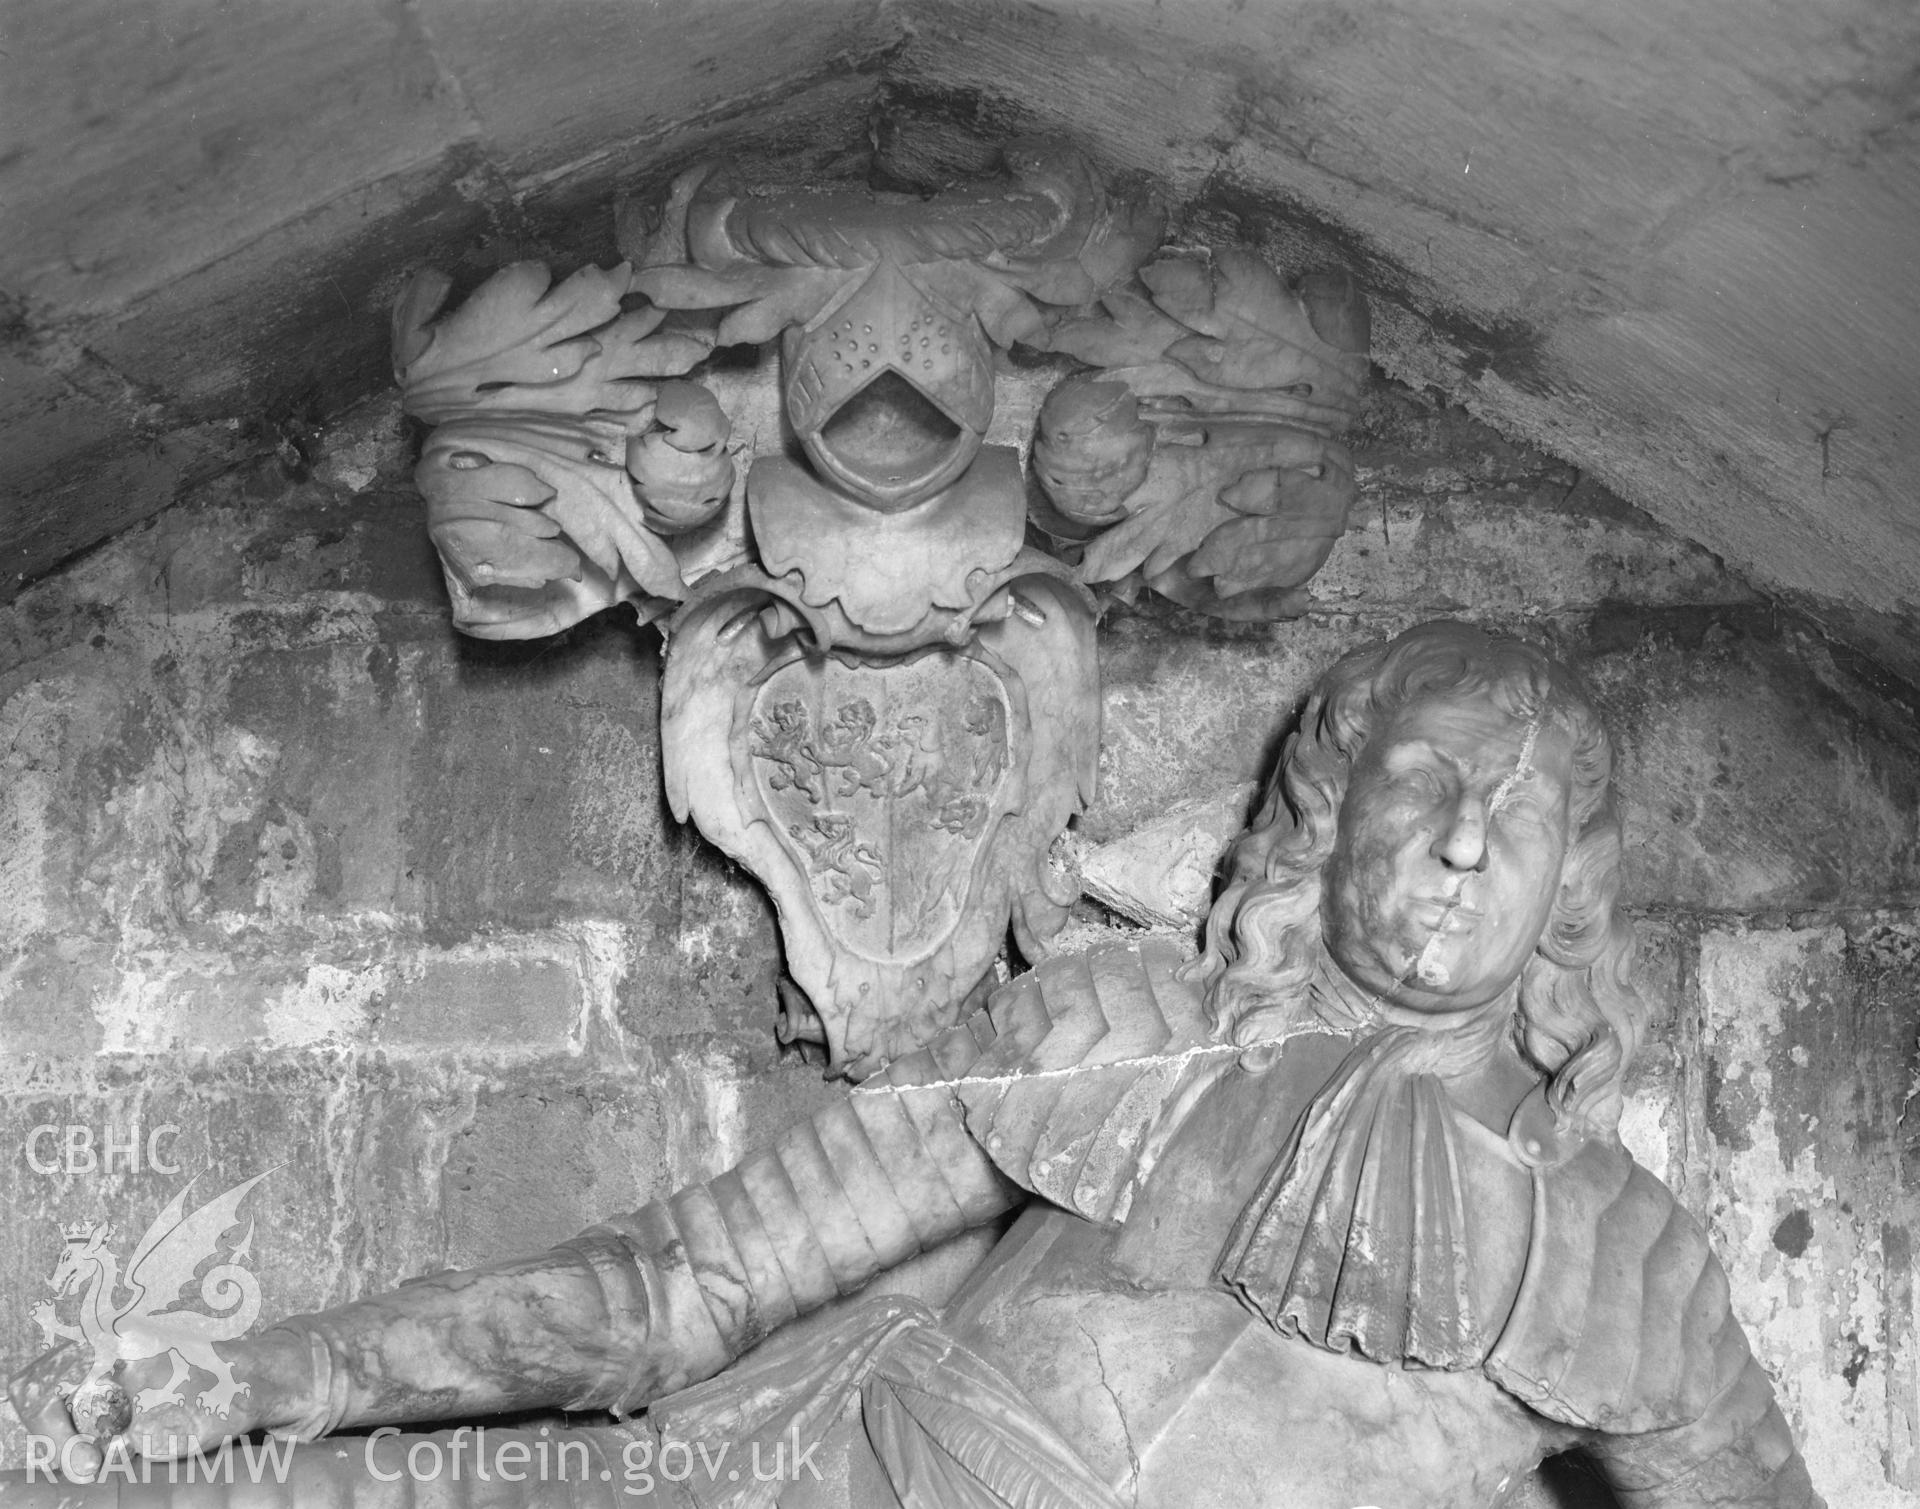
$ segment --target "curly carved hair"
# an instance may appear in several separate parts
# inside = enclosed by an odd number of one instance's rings
[[[1574,785],[1560,891],[1536,951],[1522,970],[1515,1030],[1521,1051],[1550,1077],[1549,1100],[1562,1124],[1607,1131],[1619,1120],[1621,1079],[1642,1037],[1648,1010],[1630,982],[1635,943],[1631,925],[1617,901],[1622,836],[1611,791],[1612,746],[1586,693],[1569,669],[1529,642],[1451,621],[1417,626],[1384,645],[1352,651],[1332,666],[1310,698],[1254,821],[1227,853],[1227,882],[1207,921],[1205,950],[1193,967],[1222,1037],[1249,1045],[1272,1036],[1305,1009],[1309,984],[1326,963],[1321,925],[1321,871],[1334,850],[1338,820],[1351,770],[1370,737],[1404,706],[1432,696],[1484,693],[1521,722],[1542,717],[1565,728],[1572,738]]]

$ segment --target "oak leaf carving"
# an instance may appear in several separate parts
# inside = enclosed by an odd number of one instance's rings
[[[1169,257],[1142,267],[1136,287],[1115,289],[1101,299],[1100,313],[1065,319],[1054,332],[1052,347],[1103,368],[1145,398],[1167,398],[1200,410],[1243,408],[1332,433],[1345,429],[1357,412],[1367,366],[1368,323],[1364,299],[1345,274],[1317,272],[1290,286],[1258,255],[1229,247],[1209,254]]]
[[[428,503],[429,530],[445,566],[460,628],[488,637],[529,637],[552,632],[616,602],[652,603],[678,601],[686,591],[675,556],[643,520],[641,505],[622,463],[625,431],[618,419],[562,416],[534,411],[482,411],[446,421],[428,437],[415,477]]]
[[[1233,618],[1292,616],[1304,610],[1306,599],[1299,590],[1321,566],[1344,528],[1355,484],[1345,448],[1310,431],[1279,425],[1260,425],[1208,437],[1202,445],[1165,445],[1155,450],[1142,486],[1127,500],[1128,515],[1088,545],[1078,574],[1089,583],[1113,582],[1139,569],[1156,591],[1188,605]]]
[[[714,342],[710,333],[677,325],[663,329],[667,312],[654,307],[622,313],[621,302],[632,282],[625,262],[609,270],[587,266],[556,285],[544,263],[520,262],[496,272],[453,312],[435,319],[451,285],[446,275],[430,270],[417,275],[400,294],[393,313],[393,357],[406,411],[432,424],[475,410],[496,408],[590,414],[643,415],[654,399],[652,378],[683,374],[706,355]]]
[[[842,292],[862,279],[866,270],[808,266],[790,267],[737,263],[718,271],[687,264],[646,268],[633,275],[635,287],[659,306],[676,309],[728,309],[715,334],[718,344],[760,344],[778,337],[787,326],[807,323]]]
[[[1254,252],[1228,248],[1164,258],[1141,268],[1136,283],[1104,294],[1098,312],[1069,317],[1054,329],[1053,347],[1100,367],[1099,380],[1071,378],[1049,398],[1035,451],[1037,473],[1068,528],[1117,521],[1084,549],[1079,575],[1087,582],[1119,582],[1138,570],[1156,592],[1230,619],[1282,617],[1305,611],[1304,587],[1338,540],[1357,489],[1348,452],[1332,438],[1353,421],[1366,371],[1368,328],[1365,300],[1345,273],[1313,273],[1290,284]]]

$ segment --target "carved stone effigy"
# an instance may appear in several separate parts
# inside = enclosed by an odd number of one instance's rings
[[[257,1333],[228,1354],[245,1389],[228,1415],[145,1401],[164,1364],[138,1361],[115,1370],[115,1425],[100,1429],[73,1394],[91,1359],[53,1351],[14,1381],[21,1415],[54,1438],[219,1437],[261,1426],[302,1436],[552,1406],[646,1417],[552,1434],[576,1456],[520,1490],[437,1483],[434,1501],[496,1509],[563,1500],[591,1509],[641,1501],[684,1509],[1151,1509],[1484,1508],[1551,1454],[1580,1453],[1626,1509],[1818,1509],[1820,1502],[1701,1225],[1620,1141],[1623,1085],[1649,1015],[1632,979],[1633,925],[1617,901],[1621,845],[1607,735],[1574,676],[1537,647],[1459,624],[1429,624],[1341,659],[1311,699],[1255,821],[1233,846],[1200,961],[1152,937],[1052,958],[993,992],[986,1006],[730,1168],[538,1254],[428,1278]],[[882,1291],[781,1339],[773,1334],[930,1247],[1020,1211],[941,1312]],[[405,1437],[378,1456],[325,1445],[295,1452],[293,1501],[377,1507],[404,1501]],[[898,723],[870,697],[786,687],[774,675],[766,728],[789,742],[826,705],[872,704],[849,720],[863,735]],[[634,1463],[774,1461],[788,1442],[815,1475],[635,1477]],[[784,794],[839,777],[783,755]]]
[[[857,189],[763,189],[711,165],[676,181],[629,266],[580,272],[555,287],[537,264],[506,268],[437,322],[446,280],[417,278],[395,309],[395,359],[407,411],[434,425],[418,470],[459,628],[482,637],[542,636],[620,602],[667,624],[662,763],[671,808],[764,881],[779,908],[790,976],[788,1031],[826,1042],[833,1067],[858,1077],[955,1022],[985,985],[1010,923],[1026,957],[1042,958],[1076,891],[1048,862],[1050,844],[1091,796],[1100,745],[1094,590],[1151,589],[1224,617],[1288,617],[1345,522],[1353,471],[1335,436],[1355,414],[1366,367],[1366,306],[1343,274],[1288,284],[1251,252],[1185,252],[1157,260],[1164,222],[1153,205],[1112,194],[1082,156],[1058,145],[1016,143],[999,179],[918,199]],[[740,490],[727,416],[691,374],[715,347],[780,341],[782,407],[801,454],[753,456]],[[1033,452],[1043,491],[1031,502],[1017,451],[984,444],[995,406],[994,354],[1016,345],[1055,351],[1105,370],[1065,380],[1046,403]]]

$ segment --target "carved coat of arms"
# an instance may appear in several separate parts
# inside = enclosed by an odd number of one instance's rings
[[[803,657],[785,663],[755,690],[749,749],[758,795],[808,873],[816,902],[837,924],[835,929],[858,953],[882,958],[914,953],[951,931],[970,885],[974,856],[1000,818],[1017,805],[1021,778],[1010,770],[1010,701],[1007,688],[978,657],[958,657],[959,668],[922,659],[889,672]]]
[[[673,810],[759,876],[773,894],[806,1025],[842,1071],[860,1075],[960,1018],[1011,928],[1029,959],[1043,955],[1075,891],[1047,866],[1048,847],[1091,794],[1100,736],[1094,589],[1127,598],[1142,587],[1224,618],[1290,617],[1343,526],[1355,484],[1338,432],[1354,417],[1367,364],[1366,306],[1343,273],[1289,281],[1241,249],[1161,251],[1165,216],[1146,196],[1115,192],[1077,149],[1033,140],[1008,144],[1000,176],[918,197],[852,188],[766,189],[714,164],[683,174],[612,272],[588,269],[557,285],[534,263],[505,269],[452,314],[435,319],[448,280],[417,278],[395,309],[395,357],[408,411],[436,425],[417,473],[460,628],[489,638],[545,635],[617,602],[668,622],[662,761]],[[780,341],[782,406],[797,447],[752,458],[742,485],[725,412],[689,374],[717,347]],[[1014,345],[1066,355],[1096,370],[1064,378],[1040,414],[1031,491],[1017,450],[987,445],[997,360]]]

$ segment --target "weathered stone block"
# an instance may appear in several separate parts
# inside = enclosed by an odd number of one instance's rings
[[[17,443],[30,448],[42,470],[36,482],[9,489],[9,545],[0,555],[0,596],[5,596],[98,540],[101,533],[122,530],[150,517],[174,502],[191,485],[231,463],[245,448],[236,432],[214,422],[151,437],[102,411],[82,403],[77,416],[63,408],[28,427]],[[0,428],[10,455],[18,426]]]
[[[238,577],[224,600],[234,608],[308,612],[329,601],[383,617],[380,625],[365,622],[363,636],[391,641],[411,638],[444,639],[445,592],[438,564],[426,535],[421,504],[411,492],[380,491],[343,504],[308,486],[264,518],[249,520],[237,550]],[[246,619],[233,626],[244,635]]]
[[[457,1049],[465,1053],[498,1055],[563,1049],[580,1036],[583,1001],[580,981],[561,959],[506,956],[432,959],[399,971],[371,1034],[376,1042],[393,1047]]]
[[[406,13],[370,0],[316,7],[277,6],[238,10],[206,0],[170,0],[130,12],[109,3],[32,7],[9,20],[8,119],[19,135],[0,175],[9,209],[0,250],[7,285],[66,309],[111,309],[148,290],[183,277],[354,187],[432,159],[472,129]]]
[[[1311,618],[1282,625],[1224,626],[1164,605],[1150,604],[1133,611],[1112,613],[1103,621],[1100,642],[1103,707],[1099,794],[1078,828],[1091,843],[1106,843],[1136,830],[1187,797],[1269,777],[1277,760],[1282,733],[1315,679],[1338,654],[1373,637],[1370,627]]]
[[[149,715],[137,686],[138,662],[121,655],[81,648],[0,677],[0,845],[0,937],[17,946],[39,933],[85,932],[97,913],[87,874],[96,855],[91,843],[123,818],[136,822],[139,815],[114,810],[111,804],[130,763],[143,764],[142,751],[153,747],[144,729]],[[119,878],[129,889],[136,884],[132,875]]]
[[[1624,598],[1645,605],[1749,600],[1753,595],[1707,552],[1624,508],[1594,513],[1557,508],[1543,487],[1502,495],[1462,478],[1463,492],[1412,498],[1408,488],[1377,476],[1365,481],[1347,532],[1311,584],[1314,597],[1326,609],[1376,610],[1386,603],[1421,609],[1435,616],[1467,609],[1478,617],[1555,613]]]
[[[735,1036],[758,1045],[761,1060],[769,1063],[777,1052],[770,1035],[778,1009],[776,989],[781,957],[773,909],[764,891],[746,873],[707,847],[691,829],[668,829],[666,859],[657,869],[652,884],[638,888],[640,908],[621,1019],[628,1033],[641,1036]]]
[[[1691,935],[1664,917],[1636,916],[1635,929],[1639,945],[1634,980],[1649,1013],[1648,1027],[1626,1084],[1626,1101],[1620,1127],[1622,1139],[1639,1161],[1669,1183],[1685,1203],[1690,1203],[1686,1184],[1687,1120],[1687,1063],[1695,1048],[1688,1035],[1694,1023],[1682,982],[1684,971],[1692,968],[1693,946]],[[1700,1213],[1704,1215],[1704,1193]]]
[[[1084,895],[1142,926],[1191,932],[1203,921],[1211,905],[1215,878],[1229,844],[1245,828],[1256,787],[1248,782],[1214,794],[1178,803],[1166,814],[1129,834],[1080,854],[1076,864]]]
[[[893,40],[877,9],[816,0],[796,5],[760,0],[688,13],[669,9],[642,9],[606,0],[570,7],[563,27],[554,16],[501,0],[430,0],[419,9],[436,57],[455,79],[507,174],[532,184],[586,155],[604,156],[610,143],[637,142],[790,89],[831,67],[844,69]],[[767,43],[779,38],[776,69],[769,75]]]
[[[417,530],[425,514],[408,480],[411,457],[398,391],[381,391],[359,403],[326,426],[314,445],[313,475],[329,488],[353,494],[365,494],[379,484],[402,491],[408,506],[401,511],[412,513]]]
[[[771,1075],[725,1047],[688,1044],[652,1045],[636,1052],[628,1070],[589,1075],[555,1066],[520,1071],[479,1091],[469,1117],[446,1146],[438,1211],[447,1235],[447,1261],[459,1263],[540,1250],[612,1214],[624,1212],[727,1168],[765,1140],[760,1102],[779,1104],[778,1128],[791,1119],[793,1094],[806,1098],[826,1089],[802,1064]]]
[[[1713,1161],[1711,1230],[1731,1282],[1734,1305],[1781,1390],[1817,1486],[1831,1502],[1891,1509],[1920,1488],[1920,1460],[1914,1444],[1912,1380],[1919,1356],[1912,1288],[1912,1236],[1920,1209],[1911,1191],[1920,1150],[1902,1128],[1920,1069],[1919,935],[1909,914],[1850,931],[1836,925],[1780,930],[1714,929],[1699,941],[1699,1008],[1705,1060],[1703,1154]]]
[[[88,1001],[89,988],[101,983],[102,974],[86,947],[75,940],[57,940],[43,935],[30,942],[16,936],[13,951],[0,954],[0,1091],[13,1089],[29,1080],[41,1060],[85,1062],[100,1048],[102,1033]]]
[[[1626,895],[1635,902],[1726,910],[1858,904],[1910,895],[1920,886],[1920,743],[1864,716],[1866,697],[1814,674],[1815,648],[1777,633],[1768,617],[1731,612],[1644,613],[1623,606],[1595,622],[1591,648],[1578,655],[1613,729],[1626,842]]]
[[[470,176],[475,166],[469,149],[418,158],[385,177],[356,183],[266,227],[219,258],[183,272],[143,297],[138,320],[98,320],[87,327],[87,345],[118,373],[168,398],[169,416],[190,421],[259,416],[272,421],[336,412],[390,382],[387,309],[406,270],[444,259],[444,248],[484,239],[488,211]]]
[[[437,936],[452,939],[485,924],[542,927],[569,911],[621,916],[632,906],[633,886],[646,884],[645,842],[607,816],[618,803],[658,801],[652,754],[657,738],[657,655],[652,640],[612,621],[599,621],[554,641],[497,645],[474,641],[450,648],[446,673],[422,681],[418,757],[409,762],[401,831],[416,908]],[[583,853],[574,848],[576,800]]]
[[[59,374],[9,353],[0,353],[0,431],[7,435],[8,464],[13,486],[23,493],[35,491],[74,453],[126,439],[126,420],[100,404],[77,393]]]
[[[669,1175],[648,1143],[658,1121],[622,1115],[624,1095],[610,1083],[583,1083],[578,1073],[523,1075],[480,1091],[469,1117],[446,1147],[437,1214],[446,1231],[451,1263],[472,1262],[545,1249],[610,1214],[633,1208],[657,1192],[655,1180]]]

